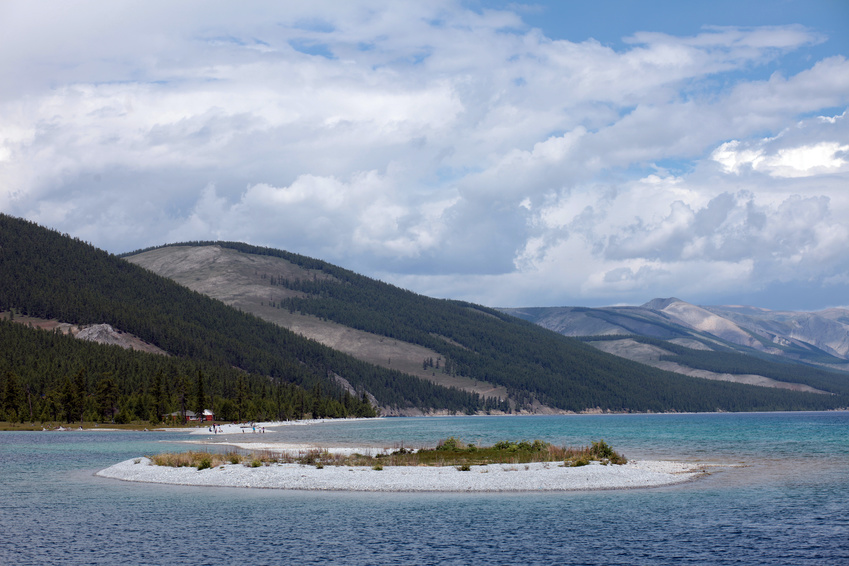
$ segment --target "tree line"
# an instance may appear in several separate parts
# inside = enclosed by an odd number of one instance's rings
[[[188,410],[200,414],[206,409],[212,410],[218,420],[228,421],[301,419],[306,417],[323,418],[366,417],[377,415],[367,398],[342,390],[326,391],[318,384],[309,391],[292,384],[245,372],[233,368],[185,358],[127,350],[115,345],[104,345],[77,339],[59,332],[36,329],[8,320],[0,320],[0,419],[12,422],[75,422],[80,421],[125,423],[137,421],[156,423],[166,420],[182,421]]]

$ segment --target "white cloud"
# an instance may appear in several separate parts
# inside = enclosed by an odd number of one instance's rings
[[[821,142],[811,145],[779,149],[774,155],[766,155],[763,149],[748,149],[738,150],[739,141],[723,143],[711,156],[723,166],[726,172],[739,174],[742,168],[749,167],[756,171],[762,171],[774,177],[808,177],[817,175],[849,171],[849,162],[845,158],[849,153],[849,145],[842,145],[836,142]]]
[[[838,116],[820,116],[813,120],[804,120],[770,138],[748,140],[744,142],[733,140],[722,144],[712,152],[711,158],[722,166],[724,172],[739,175],[748,170],[764,173],[775,178],[797,178],[838,175],[849,172],[849,132],[845,112]]]
[[[470,10],[459,2],[365,2],[257,3],[245,10],[223,2],[49,3],[49,14],[25,2],[6,3],[0,27],[0,74],[16,79],[0,83],[0,210],[28,217],[117,252],[177,240],[222,238],[278,247],[341,263],[434,294],[505,305],[644,300],[658,294],[707,296],[737,289],[759,289],[774,281],[837,281],[849,266],[840,251],[849,226],[849,130],[844,109],[849,103],[849,65],[843,53],[810,63],[800,72],[785,71],[783,57],[821,43],[827,38],[801,26],[707,28],[690,36],[636,30],[620,50],[591,40],[578,43],[548,37],[508,10]]]

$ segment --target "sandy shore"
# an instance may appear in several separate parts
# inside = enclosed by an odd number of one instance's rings
[[[453,467],[434,467],[386,466],[380,471],[368,467],[326,466],[322,468],[297,464],[275,464],[254,468],[239,464],[231,464],[204,470],[155,466],[146,458],[136,458],[119,463],[97,473],[98,476],[128,481],[198,486],[263,488],[270,489],[387,492],[512,492],[535,491],[577,491],[657,487],[689,481],[705,473],[704,467],[699,465],[660,461],[634,461],[622,466],[595,464],[574,468],[561,467],[558,463],[509,464],[492,464],[485,466],[472,466],[470,471],[460,471]]]
[[[199,425],[193,429],[189,429],[191,435],[202,435],[209,436],[232,435],[236,434],[245,435],[250,435],[261,434],[265,431],[271,432],[284,428],[296,426],[308,426],[327,422],[331,422],[335,424],[342,422],[346,423],[367,420],[377,420],[379,417],[373,418],[322,419],[308,419],[293,421],[275,421],[248,423],[223,423],[216,425],[215,429],[210,425]],[[165,429],[168,430],[175,430],[184,431],[187,429]]]

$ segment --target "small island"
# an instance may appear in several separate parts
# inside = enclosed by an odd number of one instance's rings
[[[656,487],[688,481],[706,473],[705,466],[675,462],[647,461],[629,461],[613,450],[602,440],[581,448],[556,447],[542,441],[500,442],[488,447],[470,446],[451,436],[434,448],[412,450],[403,448],[371,454],[369,449],[324,449],[306,446],[282,451],[265,450],[246,454],[233,451],[226,453],[195,452],[171,453],[127,460],[97,473],[98,476],[129,481],[199,486],[264,488],[298,490],[427,492],[484,492],[573,491]]]

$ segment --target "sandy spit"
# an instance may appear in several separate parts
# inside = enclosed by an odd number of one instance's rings
[[[301,464],[275,464],[254,468],[239,464],[229,464],[205,470],[156,466],[147,458],[137,458],[125,461],[98,472],[97,476],[127,481],[197,486],[340,491],[387,492],[512,492],[601,490],[658,487],[688,481],[706,473],[702,465],[665,461],[635,461],[619,466],[594,463],[584,467],[566,468],[554,463],[510,464],[492,464],[485,466],[472,466],[470,471],[461,471],[454,467],[430,467],[386,466],[381,471],[368,467],[326,466],[321,469]]]

